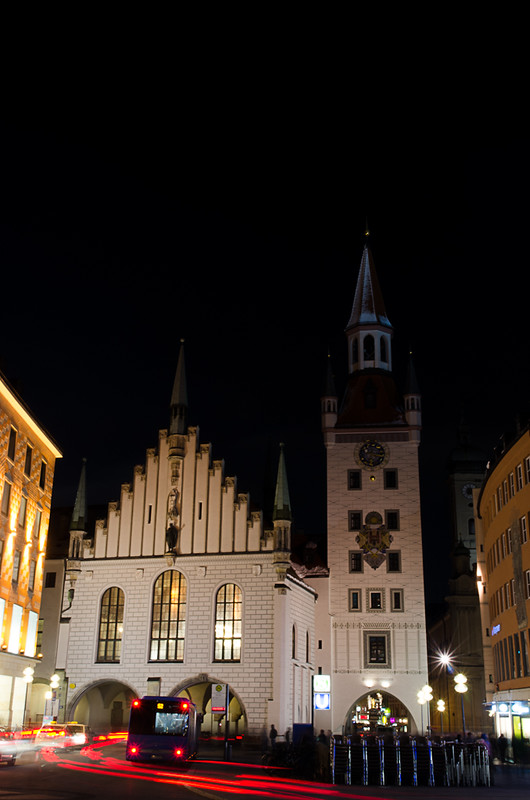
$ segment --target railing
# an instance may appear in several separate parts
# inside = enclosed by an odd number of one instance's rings
[[[402,736],[398,738],[369,735],[354,735],[350,736],[333,736],[330,743],[331,775],[333,783],[353,785],[406,786],[490,786],[490,761],[487,749],[479,743],[467,744],[446,741],[438,742],[420,737]]]

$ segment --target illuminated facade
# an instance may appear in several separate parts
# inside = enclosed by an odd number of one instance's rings
[[[0,617],[1,633],[0,656],[0,725],[14,727],[23,725],[28,689],[36,663],[36,639],[41,600],[44,559],[49,521],[55,461],[61,454],[56,445],[37,422],[4,377],[0,374],[0,558],[1,566],[0,589]]]
[[[169,429],[159,431],[158,448],[148,450],[145,465],[135,467],[133,482],[122,485],[120,500],[109,505],[107,517],[96,523],[95,530],[87,530],[82,480],[72,522],[55,671],[65,676],[60,713],[86,723],[98,731],[126,727],[130,704],[136,696],[188,694],[204,715],[203,732],[224,733],[224,714],[212,710],[212,686],[228,684],[230,700],[229,718],[231,733],[256,735],[273,722],[281,734],[295,722],[311,721],[311,687],[315,642],[314,616],[315,592],[294,570],[290,558],[291,513],[282,448],[280,455],[272,526],[267,530],[261,512],[251,511],[249,496],[238,492],[236,479],[225,475],[223,460],[213,460],[211,444],[200,444],[197,427],[188,427],[183,358],[181,350],[172,400]]]
[[[530,740],[530,545],[529,540],[530,510],[530,429],[528,425],[510,438],[504,437],[488,467],[481,491],[476,493],[477,547],[482,554],[477,567],[477,581],[483,617],[483,629],[487,632],[483,640],[486,685],[492,687],[487,694],[494,714],[496,732],[512,739],[515,757],[523,739]],[[493,674],[493,683],[487,678]]]
[[[328,559],[329,579],[310,580],[318,592],[317,615],[318,646],[315,666],[318,671],[331,676],[331,709],[317,712],[314,726],[338,732],[388,723],[413,731],[421,727],[417,693],[428,681],[418,460],[421,425],[421,399],[411,363],[405,394],[399,394],[392,372],[392,327],[387,316],[369,247],[364,248],[351,315],[346,331],[348,354],[348,381],[340,409],[331,377],[322,404],[322,425],[327,454]]]

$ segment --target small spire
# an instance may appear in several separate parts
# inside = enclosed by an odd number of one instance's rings
[[[284,444],[280,442],[280,450],[275,497],[273,513],[273,520],[292,520],[291,510],[284,454]]]
[[[181,344],[176,372],[171,399],[170,412],[170,434],[184,434],[186,431],[186,425],[188,404],[186,378],[184,359],[184,339],[180,339]]]
[[[70,525],[70,531],[87,531],[87,515],[86,492],[86,458],[83,458],[81,471],[76,498]]]

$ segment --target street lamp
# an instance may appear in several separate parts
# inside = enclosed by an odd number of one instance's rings
[[[417,696],[418,703],[420,704],[421,716],[421,725],[422,735],[424,735],[423,722],[423,705],[427,702],[427,728],[430,729],[430,709],[429,702],[433,699],[432,688],[428,685],[424,685],[422,689],[418,691]]]
[[[463,726],[463,740],[465,741],[466,730],[464,705],[464,695],[468,690],[467,681],[467,677],[463,673],[459,673],[454,676],[454,681],[455,685],[454,687],[455,691],[461,695],[462,720]]]
[[[443,714],[445,710],[445,702],[442,698],[437,701],[437,710],[439,711],[440,715],[440,719],[441,737],[443,737]]]

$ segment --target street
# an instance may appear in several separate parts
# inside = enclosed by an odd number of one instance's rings
[[[99,744],[73,751],[49,750],[38,753],[31,749],[21,753],[14,768],[2,766],[0,770],[0,800],[85,800],[96,797],[100,800],[118,797],[133,800],[142,800],[149,795],[161,800],[168,798],[183,800],[200,797],[216,800],[232,793],[247,798],[275,798],[282,800],[309,798],[316,800],[344,797],[383,798],[412,798],[419,800],[455,797],[495,800],[515,800],[529,797],[530,770],[511,766],[495,768],[495,785],[491,787],[380,787],[344,786],[299,780],[264,771],[259,764],[259,753],[242,751],[235,752],[232,762],[224,762],[221,750],[203,750],[201,757],[182,768],[133,764],[124,760],[125,744],[112,742]]]

